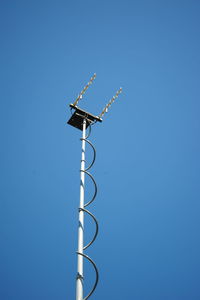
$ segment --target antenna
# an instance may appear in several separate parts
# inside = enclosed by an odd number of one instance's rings
[[[76,106],[78,104],[79,100],[81,100],[83,96],[83,95],[89,87],[93,82],[96,77],[96,73],[93,73],[95,74],[91,77],[89,82],[88,83],[83,89],[76,99],[73,105]]]
[[[122,88],[120,88],[116,93],[114,97],[113,95],[113,97],[108,103],[103,110],[99,116],[101,118],[104,114],[108,112],[108,109],[115,100],[119,95],[122,91]]]
[[[98,282],[99,276],[97,267],[93,260],[83,252],[92,245],[96,238],[98,233],[98,222],[94,215],[90,211],[86,209],[95,200],[97,193],[97,185],[95,180],[93,176],[88,171],[93,165],[95,161],[96,157],[96,152],[95,148],[92,143],[88,139],[91,133],[91,125],[97,122],[102,122],[102,118],[101,118],[111,105],[121,92],[122,91],[121,87],[117,92],[116,95],[112,98],[98,117],[78,107],[77,105],[82,96],[91,84],[96,77],[95,73],[88,83],[81,92],[73,104],[69,104],[70,108],[74,110],[74,112],[70,118],[67,123],[72,126],[78,129],[82,130],[82,139],[81,137],[82,145],[81,163],[80,176],[80,199],[79,214],[78,237],[78,249],[76,253],[78,254],[77,261],[76,293],[76,300],[87,300],[93,293],[96,288]],[[83,282],[84,278],[83,273],[83,268],[84,258],[86,258],[92,265],[96,274],[96,278],[93,286],[91,290],[87,296],[83,297]],[[84,215],[85,213],[89,215],[95,222],[96,228],[94,235],[92,239],[88,244],[84,246]],[[91,199],[85,203],[85,174],[90,177],[94,185],[94,193]],[[93,157],[92,161],[89,166],[86,167],[85,155],[86,147],[86,143],[92,148],[93,152]],[[88,127],[88,134],[85,133]]]

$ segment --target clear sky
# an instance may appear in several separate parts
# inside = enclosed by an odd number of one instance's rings
[[[174,0],[74,1],[65,0],[49,1],[2,0],[0,4],[1,56],[1,169],[0,187],[1,195],[0,217],[1,227],[1,275],[0,300],[68,300],[75,299],[76,260],[79,195],[80,143],[81,131],[65,124],[71,115],[67,104],[73,102],[90,77],[96,72],[97,78],[86,94],[80,106],[97,115],[121,85],[123,92],[106,115],[102,124],[95,124],[90,138],[97,150],[97,160],[92,172],[98,184],[99,192],[96,201],[90,208],[99,221],[100,233],[96,242],[87,252],[97,263],[100,274],[100,283],[91,299],[172,300],[200,300],[200,243],[199,239],[200,225],[200,142],[199,138],[200,120],[200,39],[200,2],[196,0]],[[85,265],[85,292],[87,293],[93,281],[93,270]],[[86,220],[86,242],[91,238],[94,228],[90,221]],[[88,182],[88,194],[92,193],[92,185]],[[92,157],[88,148],[87,159]]]

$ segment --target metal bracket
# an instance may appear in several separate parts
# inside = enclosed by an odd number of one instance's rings
[[[77,275],[76,279],[79,279],[84,280],[84,277],[79,273],[77,273]]]
[[[74,127],[79,129],[82,130],[83,120],[84,119],[86,119],[86,129],[91,123],[98,122],[96,121],[102,122],[102,119],[100,117],[92,115],[92,114],[88,112],[83,110],[76,106],[72,104],[70,104],[70,107],[75,110],[71,117],[67,123]]]

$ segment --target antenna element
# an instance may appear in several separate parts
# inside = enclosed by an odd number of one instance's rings
[[[75,107],[78,103],[80,99],[81,100],[83,95],[89,87],[93,82],[96,77],[96,73],[93,73],[95,74],[91,77],[89,82],[88,83],[81,92],[78,96],[74,103],[73,104]]]
[[[113,95],[113,97],[108,103],[103,110],[99,116],[101,118],[104,114],[108,112],[108,109],[115,100],[119,95],[122,91],[122,88],[120,88],[116,93],[114,97]]]

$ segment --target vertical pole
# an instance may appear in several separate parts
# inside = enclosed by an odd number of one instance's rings
[[[77,273],[78,271],[76,282],[76,300],[83,300],[83,257],[82,255],[78,255],[78,260]],[[83,236],[84,238],[84,212],[80,210],[79,213],[78,237],[78,251],[79,253],[83,253],[83,249],[84,245],[83,246],[84,241]],[[84,140],[86,136],[86,119],[83,120],[82,145],[81,166],[81,170],[85,170],[85,140]],[[80,172],[80,208],[84,208],[84,200],[85,180],[85,174],[84,172]]]

